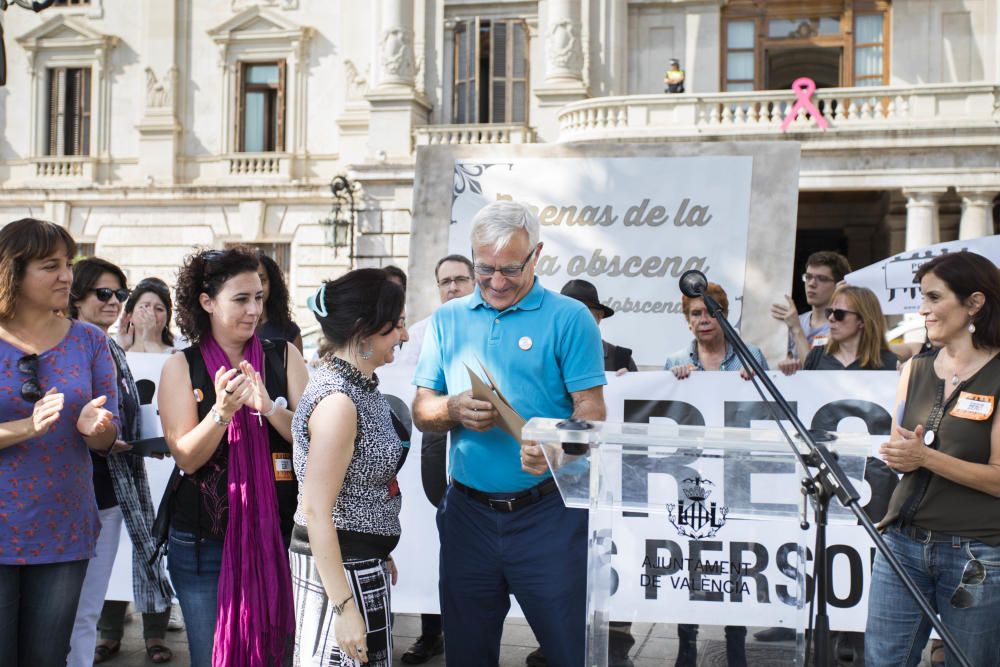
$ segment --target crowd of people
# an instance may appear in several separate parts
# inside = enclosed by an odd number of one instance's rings
[[[174,598],[183,612],[192,666],[387,665],[393,663],[391,589],[399,575],[393,555],[403,529],[398,475],[409,449],[410,429],[380,390],[377,369],[388,364],[414,365],[413,425],[423,433],[420,467],[426,493],[438,510],[440,615],[423,615],[420,638],[402,654],[404,664],[421,664],[442,653],[454,665],[497,665],[504,621],[514,595],[541,646],[527,657],[528,666],[575,667],[584,663],[587,514],[564,506],[540,448],[504,432],[493,404],[473,397],[466,363],[479,358],[521,415],[604,420],[606,375],[638,371],[629,349],[602,340],[599,324],[614,314],[587,280],[571,280],[558,293],[543,286],[534,273],[543,245],[537,218],[524,205],[503,200],[486,206],[472,220],[472,256],[447,255],[434,268],[441,304],[431,317],[406,327],[406,274],[396,267],[354,270],[322,284],[307,304],[322,330],[321,353],[310,372],[281,269],[272,259],[246,246],[195,252],[180,267],[173,291],[158,277],[146,276],[130,289],[125,271],[102,258],[76,259],[76,243],[63,227],[30,218],[0,228],[0,362],[4,375],[0,421],[0,665],[87,665],[111,659],[120,650],[126,603],[105,600],[123,524],[132,548],[133,601],[142,618],[146,652],[154,664],[173,659],[164,638]],[[770,310],[788,328],[788,356],[777,365],[785,375],[804,370],[895,370],[901,366],[891,437],[879,450],[892,483],[877,519],[888,543],[975,665],[1000,664],[1000,641],[994,631],[1000,598],[1000,422],[993,414],[1000,391],[1000,271],[973,252],[948,253],[918,270],[928,342],[924,349],[887,345],[885,319],[872,291],[842,282],[851,268],[837,252],[819,252],[808,257],[802,277],[809,309],[800,315],[789,297]],[[917,665],[931,628],[881,555],[875,561],[866,634],[844,639],[867,665]],[[140,394],[126,353],[165,354],[157,404],[166,452],[175,464],[163,498],[152,498],[142,453]],[[751,377],[701,298],[684,297],[681,306],[693,339],[663,365],[680,381],[699,371],[736,371]],[[629,622],[611,623],[609,665],[628,667],[633,639]],[[696,665],[698,626],[680,624],[677,666]],[[725,627],[728,665],[746,665],[745,626]],[[725,287],[710,282],[705,293],[729,313]],[[761,641],[786,638],[780,627],[756,633]],[[766,369],[763,353],[750,344],[751,355]]]

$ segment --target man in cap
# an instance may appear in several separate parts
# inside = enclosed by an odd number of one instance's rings
[[[671,59],[669,63],[670,66],[665,75],[664,80],[664,84],[666,87],[664,92],[669,94],[676,93],[685,93],[684,83],[685,79],[685,74],[680,65],[678,59]]]

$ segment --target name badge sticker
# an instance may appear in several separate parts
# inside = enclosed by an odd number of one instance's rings
[[[989,395],[980,395],[962,391],[959,396],[954,407],[949,414],[955,417],[977,421],[984,421],[990,418],[994,410],[994,397]]]
[[[287,454],[279,453],[272,453],[274,469],[275,481],[294,481],[294,475],[291,457]]]
[[[829,336],[824,334],[822,335],[818,335],[813,338],[812,342],[811,347],[822,347],[826,346],[829,341]]]

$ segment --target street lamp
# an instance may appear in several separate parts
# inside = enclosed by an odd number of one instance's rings
[[[14,4],[25,9],[39,12],[47,8],[53,4],[56,0],[0,0],[0,11],[6,10],[9,5]],[[2,22],[0,22],[0,88],[6,85],[6,59],[5,48],[3,39],[4,35]]]
[[[327,243],[335,248],[335,254],[339,256],[341,250],[347,250],[349,260],[353,266],[354,256],[354,235],[357,212],[355,198],[355,193],[360,190],[360,185],[355,181],[349,180],[346,176],[338,175],[333,178],[330,184],[330,188],[333,199],[331,210],[327,217],[319,222],[326,228]]]

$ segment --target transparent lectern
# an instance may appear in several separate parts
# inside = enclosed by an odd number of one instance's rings
[[[523,439],[540,442],[566,506],[589,510],[587,638],[587,667],[608,667],[608,621],[625,621],[795,628],[798,640],[760,648],[759,663],[799,665],[805,657],[804,630],[809,622],[806,587],[814,530],[803,530],[803,469],[778,430],[644,424],[591,422],[585,431],[554,419],[533,418],[523,428]],[[869,434],[833,433],[823,445],[836,452],[845,472],[862,489],[865,460],[870,450]],[[834,502],[830,505],[828,523],[855,523],[854,515]],[[656,651],[665,665],[672,665],[676,642],[659,642],[668,652]],[[796,441],[803,456],[809,453],[804,443]],[[812,527],[812,508],[806,517]]]

